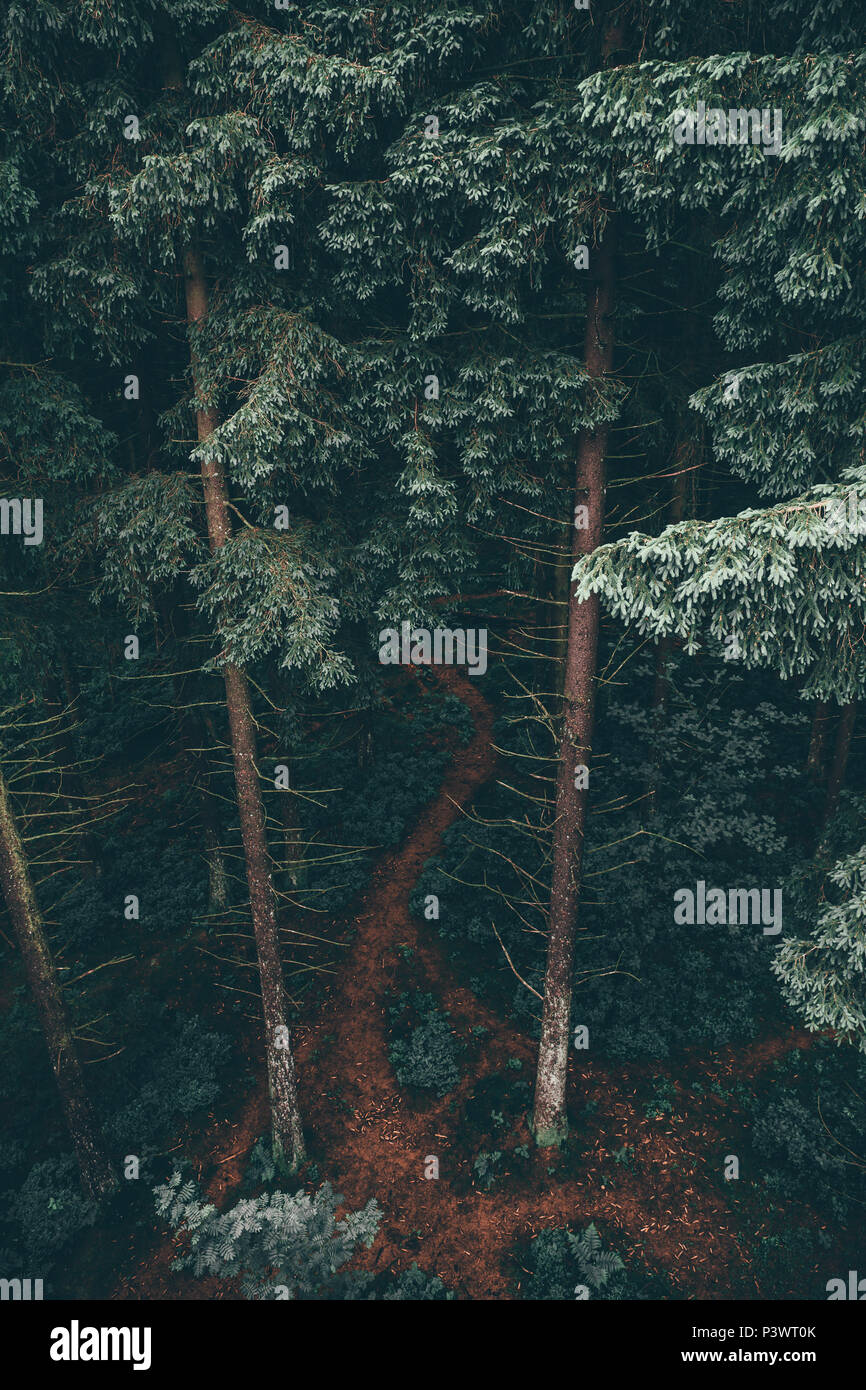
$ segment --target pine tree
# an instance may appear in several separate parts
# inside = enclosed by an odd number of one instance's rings
[[[549,935],[533,1121],[537,1142],[545,1146],[561,1141],[567,1129],[565,1106],[566,1071],[569,1043],[574,949],[587,814],[588,767],[592,744],[598,653],[599,601],[593,596],[584,601],[570,597],[563,695],[563,731],[557,772]],[[578,444],[575,489],[574,563],[600,545],[604,521],[605,469],[608,429],[605,424],[582,434]],[[611,227],[594,257],[596,284],[591,293],[586,327],[585,368],[591,379],[607,376],[613,364],[614,249]],[[577,525],[578,508],[586,508],[587,525]]]
[[[642,206],[652,236],[661,237],[677,202],[689,202],[714,230],[716,255],[727,273],[714,326],[732,359],[729,368],[693,394],[692,403],[705,419],[716,455],[770,503],[713,520],[675,523],[655,538],[635,533],[602,548],[575,568],[578,594],[594,595],[638,632],[681,642],[689,655],[708,648],[753,668],[769,666],[816,704],[807,767],[820,780],[832,707],[839,710],[823,815],[819,858],[826,855],[831,820],[839,803],[856,715],[864,684],[864,558],[866,478],[862,400],[866,314],[862,277],[866,128],[862,100],[866,55],[862,22],[847,17],[838,35],[828,14],[784,15],[794,32],[790,57],[757,57],[747,53],[695,63],[652,63],[593,80],[593,120],[616,133],[632,158],[627,197]],[[814,904],[815,927],[782,944],[772,964],[788,1001],[815,1031],[833,1027],[840,1041],[863,1042],[862,848],[840,860],[828,873],[834,905]],[[782,113],[784,135],[776,158],[740,145],[697,150],[672,146],[670,131],[675,111],[694,110],[701,99],[708,108],[771,108]]]
[[[772,962],[772,970],[780,982],[784,996],[813,1033],[833,1029],[840,1044],[849,1043],[866,1053],[866,867],[866,846],[835,864],[828,873],[832,895],[840,899],[835,903],[825,902],[808,937],[793,937],[785,940]]]

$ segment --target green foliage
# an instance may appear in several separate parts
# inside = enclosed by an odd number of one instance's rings
[[[404,1035],[393,1037],[389,1047],[389,1057],[400,1085],[432,1090],[441,1098],[452,1089],[460,1079],[457,1057],[457,1049],[447,1013],[439,1011],[434,997],[429,994],[410,995],[404,992],[389,1012],[392,1020]]]
[[[40,891],[75,1024],[96,1019],[94,1086],[111,1141],[150,1158],[176,1121],[213,1101],[226,1046],[204,1022],[172,1012],[183,947],[206,908],[206,885],[173,670],[183,671],[189,705],[213,710],[224,661],[247,663],[258,725],[279,724],[310,862],[291,906],[334,915],[366,881],[375,849],[396,844],[436,789],[469,712],[448,701],[405,701],[374,659],[383,623],[457,621],[459,592],[496,590],[512,655],[523,592],[546,609],[549,562],[561,552],[579,433],[612,424],[607,544],[578,566],[579,594],[603,600],[603,672],[590,821],[574,986],[595,1054],[630,1062],[741,1039],[782,1018],[769,962],[805,1022],[863,1044],[864,860],[855,842],[841,844],[833,872],[805,870],[782,947],[737,933],[675,927],[671,891],[698,878],[721,885],[791,883],[808,844],[816,797],[796,771],[806,736],[799,695],[852,699],[864,690],[864,525],[830,526],[830,503],[866,500],[864,22],[857,6],[801,0],[695,8],[664,0],[632,9],[614,53],[603,50],[616,5],[334,5],[331,0],[237,10],[216,0],[128,0],[112,5],[8,4],[0,17],[0,337],[0,491],[46,494],[45,546],[0,545],[0,700],[38,709],[43,685],[80,686],[73,751],[100,789],[138,780],[141,756],[154,757],[133,812],[102,828],[96,876],[76,884],[46,822],[32,853],[48,870]],[[543,974],[551,818],[550,661],[526,661],[517,673],[544,733],[522,727],[505,699],[496,735],[525,778],[501,777],[450,837],[412,897],[440,896],[440,930],[472,986],[533,1029]],[[58,1112],[31,1009],[19,1005],[12,976],[13,1005],[0,1026],[10,1057],[0,1090],[11,1111],[4,1169],[23,1195],[12,1224],[46,1252],[45,1195],[53,1180],[63,1249],[86,1221],[54,1159]],[[860,1201],[856,1165],[822,1148],[808,1083],[755,1114],[755,1146],[772,1174],[815,1173],[847,1211]],[[391,1057],[400,1082],[445,1095],[460,1078],[448,1017],[425,995],[398,1008]],[[671,140],[673,111],[696,104],[783,109],[781,157],[751,145],[680,149]],[[581,348],[599,241],[617,226],[617,370],[591,380]],[[528,1096],[477,1088],[466,1108],[485,1145],[474,1162],[481,1182],[506,1160]],[[622,624],[683,643],[663,731],[648,712],[651,671],[621,663]],[[332,1242],[331,1196],[301,1210],[271,1196],[237,1235],[247,1260],[263,1259],[294,1218]],[[856,1154],[857,1072],[812,1073],[803,1065],[850,1154]],[[538,1287],[566,1287],[580,1261],[597,1273],[597,1252],[566,1233],[544,1233]],[[202,464],[225,469],[234,535],[211,554],[197,475]],[[695,485],[684,522],[644,535],[667,501],[658,486],[685,443]],[[440,1298],[442,1287],[413,1268],[388,1293],[368,1278],[345,1284],[344,1296]],[[191,249],[201,258],[210,301],[204,322],[188,323],[181,262]],[[214,1262],[228,1235],[193,1197],[174,1195],[177,1219],[213,1224]],[[231,861],[239,849],[224,767],[212,779]],[[133,674],[117,653],[121,633],[141,633],[143,658]],[[118,907],[128,891],[141,895],[142,922],[123,926]],[[325,1257],[309,1266],[317,1291],[340,1287]],[[198,440],[194,410],[209,410],[214,429]],[[139,377],[140,400],[122,397],[126,373]],[[138,113],[140,139],[124,138],[127,113]],[[812,1258],[794,1229],[790,1259]],[[660,1083],[655,1113],[669,1113],[672,1097]],[[573,263],[585,242],[590,273]]]
[[[576,1297],[607,1301],[663,1296],[659,1285],[648,1279],[641,1279],[629,1273],[621,1257],[616,1252],[603,1250],[601,1237],[592,1222],[584,1231],[576,1234],[561,1228],[544,1230],[532,1240],[521,1266],[528,1264],[528,1276],[521,1279],[518,1297],[530,1300],[574,1301]]]
[[[473,1170],[481,1187],[489,1190],[498,1175],[503,1156],[501,1151],[496,1150],[491,1152],[485,1151],[480,1152],[473,1160]]]
[[[19,1186],[2,1194],[4,1214],[0,1244],[3,1248],[4,1267],[28,1269],[34,1276],[46,1278],[73,1242],[80,1239],[85,1230],[94,1226],[98,1215],[98,1204],[82,1196],[77,1164],[73,1156],[69,1154],[48,1159],[35,1163]]]
[[[841,900],[835,903],[825,903],[809,936],[804,939],[786,939],[774,960],[772,969],[781,982],[785,998],[803,1018],[811,1031],[834,1029],[839,1043],[849,1041],[866,1054],[866,845],[835,864],[829,874],[829,882]]]
[[[668,1057],[684,1046],[716,1047],[740,1038],[783,1014],[769,967],[773,948],[754,928],[681,927],[673,921],[673,890],[700,880],[721,887],[786,884],[800,858],[798,840],[811,789],[791,756],[798,740],[805,758],[808,725],[796,699],[769,676],[752,682],[723,662],[691,671],[672,661],[673,690],[663,731],[655,727],[645,699],[652,672],[639,662],[599,714],[597,739],[606,752],[602,771],[605,800],[622,802],[615,836],[603,817],[590,816],[579,934],[575,956],[575,1021],[589,1026],[592,1055],[623,1061]],[[481,793],[472,823],[459,822],[446,833],[440,856],[428,862],[410,898],[413,911],[421,917],[427,893],[440,896],[440,917],[435,927],[473,986],[493,1007],[514,1013],[527,1031],[537,1027],[538,1000],[517,980],[502,952],[506,948],[518,975],[539,992],[543,989],[546,888],[549,872],[544,818],[520,824],[526,805],[500,784]],[[513,748],[523,760],[533,747],[502,722],[494,733],[498,745]],[[646,814],[647,785],[656,786],[652,820]]]
[[[820,1275],[811,1273],[816,1261],[820,1259],[827,1242],[821,1240],[822,1232],[803,1226],[796,1226],[776,1234],[760,1236],[754,1246],[755,1273],[765,1297],[771,1297],[819,1301],[826,1300],[826,1280]]]
[[[644,634],[680,637],[690,655],[713,643],[716,651],[732,650],[747,668],[770,666],[786,679],[805,676],[804,695],[843,703],[855,697],[866,682],[866,656],[860,637],[866,615],[863,538],[866,526],[836,528],[826,521],[828,501],[866,498],[866,485],[846,487],[823,487],[763,511],[750,510],[714,522],[681,522],[655,537],[632,533],[623,540],[600,547],[575,567],[576,592],[583,601],[593,594],[602,595],[612,612]]]
[[[206,875],[200,848],[192,834],[184,834],[179,827],[169,836],[164,822],[137,824],[132,816],[125,814],[117,818],[99,848],[101,873],[72,886],[59,911],[60,939],[81,953],[104,951],[106,923],[112,922],[124,933],[122,954],[141,951],[148,943],[176,939],[187,932],[206,909]],[[136,921],[125,921],[122,911],[125,896],[133,892],[140,898],[140,918]],[[171,792],[164,794],[159,809],[168,816],[177,810]]]
[[[770,1075],[771,1085],[752,1099],[750,1109],[750,1130],[757,1181],[775,1200],[803,1202],[842,1231],[858,1221],[866,1195],[866,1061],[851,1050],[836,1051],[828,1040],[821,1040],[806,1052],[792,1052],[775,1064]]]
[[[194,1276],[211,1275],[224,1280],[240,1279],[245,1297],[257,1299],[287,1298],[295,1299],[350,1297],[351,1282],[342,1271],[360,1246],[372,1245],[382,1213],[372,1198],[362,1210],[336,1218],[343,1199],[326,1183],[311,1196],[301,1190],[293,1195],[277,1191],[241,1201],[222,1213],[200,1199],[195,1183],[175,1172],[167,1183],[155,1189],[157,1213],[189,1238],[189,1253],[175,1259],[175,1268],[192,1270]]]
[[[465,745],[473,731],[472,717],[462,700],[427,688],[423,698],[394,694],[386,711],[376,707],[367,713],[367,729],[374,755],[362,764],[329,746],[329,740],[311,741],[303,751],[303,783],[315,791],[302,805],[300,813],[308,838],[319,838],[334,851],[318,854],[313,847],[306,886],[298,893],[299,900],[323,911],[336,912],[345,907],[367,882],[375,851],[398,845],[420,811],[436,793],[450,759],[453,740]],[[319,789],[337,789],[328,796]]]
[[[207,1025],[201,1017],[181,1014],[163,1005],[153,1005],[140,996],[128,1000],[126,1022],[134,1042],[102,1091],[103,1105],[108,1117],[105,1124],[107,1136],[119,1148],[145,1159],[156,1143],[169,1135],[179,1119],[205,1114],[219,1094],[230,1051],[226,1036]]]
[[[439,1276],[428,1276],[413,1262],[409,1269],[398,1275],[389,1285],[381,1295],[383,1301],[449,1301],[455,1298],[454,1292],[448,1291]]]
[[[103,1219],[97,1204],[82,1197],[77,1163],[71,1153],[33,1160],[47,1145],[54,1154],[69,1138],[60,1135],[56,1091],[42,1055],[43,1043],[29,1008],[18,1006],[4,1023],[1,1041],[9,1048],[10,1067],[4,1069],[9,1086],[0,1095],[6,1111],[26,1089],[29,1106],[3,1125],[8,1137],[0,1149],[0,1187],[4,1187],[0,1239],[8,1267],[27,1266],[65,1292],[68,1288],[66,1267],[84,1231]],[[127,1046],[108,1068],[101,1068],[93,1088],[110,1152],[119,1166],[124,1156],[132,1153],[139,1159],[141,1180],[161,1172],[164,1150],[173,1141],[179,1121],[204,1115],[219,1093],[228,1053],[227,1040],[196,1017],[179,1014],[141,991],[128,997],[125,1018]],[[129,1211],[124,1220],[141,1220],[141,1214]]]
[[[668,1078],[657,1076],[652,1079],[652,1098],[644,1107],[644,1113],[647,1119],[662,1119],[666,1116],[672,1114],[677,1096],[677,1090],[675,1086]]]

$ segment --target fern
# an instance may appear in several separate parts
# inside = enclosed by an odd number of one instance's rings
[[[188,1237],[189,1251],[174,1261],[175,1267],[191,1270],[196,1277],[207,1275],[229,1280],[240,1278],[245,1297],[256,1299],[346,1296],[346,1285],[340,1281],[339,1272],[361,1244],[369,1248],[378,1229],[382,1211],[372,1198],[362,1210],[335,1218],[342,1199],[327,1183],[311,1196],[301,1190],[293,1195],[278,1191],[242,1200],[224,1213],[201,1201],[195,1182],[182,1182],[180,1173],[175,1173],[167,1184],[155,1189],[157,1212]]]

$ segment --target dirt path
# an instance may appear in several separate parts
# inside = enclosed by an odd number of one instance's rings
[[[407,900],[426,860],[439,851],[442,835],[494,771],[491,710],[472,681],[447,668],[436,674],[470,708],[476,727],[471,744],[457,752],[443,784],[401,849],[379,862],[356,919],[357,934],[321,1014],[296,1040],[302,1111],[316,1152],[326,1155],[322,1173],[355,1209],[375,1196],[384,1213],[376,1243],[361,1262],[364,1267],[398,1271],[416,1261],[466,1299],[508,1298],[516,1243],[547,1226],[601,1224],[614,1248],[667,1272],[684,1296],[724,1297],[733,1273],[748,1279],[748,1267],[714,1174],[721,1172],[726,1146],[705,1106],[679,1087],[682,1105],[662,1121],[648,1122],[636,1098],[646,1067],[611,1072],[572,1056],[569,1083],[574,1101],[596,1105],[580,1177],[548,1177],[549,1157],[535,1150],[525,1172],[486,1192],[471,1185],[471,1156],[464,1153],[458,1126],[463,1101],[478,1081],[517,1057],[531,1076],[534,1043],[489,1010],[452,976],[430,926],[411,917]],[[398,1086],[388,1059],[387,999],[400,969],[399,947],[411,950],[450,1016],[456,1034],[462,1041],[480,1024],[489,1030],[473,1072],[443,1099],[416,1109]],[[209,1198],[222,1207],[240,1181],[251,1147],[268,1125],[267,1099],[263,1084],[211,1138]],[[122,1297],[219,1297],[218,1289],[179,1281],[168,1273],[173,1246],[162,1246],[115,1295]],[[792,1046],[808,1046],[809,1036],[792,1032],[790,1038],[772,1039],[705,1059],[708,1071],[727,1075],[740,1053],[756,1071]],[[428,1155],[439,1158],[439,1180],[423,1177]],[[626,1169],[613,1160],[616,1152],[629,1154]]]

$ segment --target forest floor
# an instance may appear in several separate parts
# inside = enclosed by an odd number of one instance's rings
[[[468,746],[457,750],[444,781],[400,849],[380,859],[354,918],[355,934],[318,1016],[294,1030],[302,1115],[319,1171],[355,1210],[374,1196],[384,1212],[376,1240],[355,1266],[377,1271],[403,1271],[414,1261],[466,1299],[512,1298],[525,1242],[545,1227],[600,1225],[608,1248],[666,1275],[679,1298],[724,1298],[732,1287],[762,1296],[720,1179],[727,1146],[722,1134],[725,1104],[676,1083],[676,1108],[661,1118],[648,1119],[639,1100],[658,1064],[606,1068],[573,1051],[568,1067],[571,1109],[590,1104],[592,1119],[580,1137],[583,1146],[579,1169],[571,1172],[548,1153],[534,1148],[524,1119],[520,1138],[531,1149],[531,1159],[488,1191],[476,1184],[462,1126],[465,1103],[484,1076],[532,1077],[535,1042],[492,1011],[455,978],[435,935],[435,927],[410,915],[409,897],[426,861],[440,850],[442,835],[495,772],[491,709],[473,681],[446,667],[436,675],[472,712],[476,732]],[[486,1028],[471,1070],[444,1099],[420,1099],[399,1086],[388,1056],[388,1007],[409,958],[419,986],[436,995],[459,1041],[467,1042]],[[254,1143],[268,1128],[268,1103],[261,1058],[251,1057],[261,1080],[253,1093],[226,1099],[227,1110],[198,1142],[196,1164],[210,1200],[223,1209],[240,1186]],[[169,1267],[180,1242],[162,1238],[123,1275],[112,1296],[120,1299],[231,1298],[224,1285],[179,1275]],[[752,1079],[786,1051],[810,1046],[810,1035],[791,1029],[787,1034],[690,1058],[690,1070],[704,1085]],[[439,1179],[424,1178],[429,1155],[439,1161]]]

